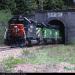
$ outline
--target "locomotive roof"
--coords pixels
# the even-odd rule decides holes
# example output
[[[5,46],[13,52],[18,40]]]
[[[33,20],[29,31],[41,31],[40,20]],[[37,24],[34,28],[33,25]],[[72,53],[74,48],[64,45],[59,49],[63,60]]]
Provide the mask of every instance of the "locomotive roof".
[[[57,25],[53,25],[41,23],[38,23],[37,27],[42,27],[55,29],[59,29],[59,26]]]
[[[27,17],[21,16],[14,16],[7,22],[10,23],[13,21],[28,21],[30,24],[31,22]]]

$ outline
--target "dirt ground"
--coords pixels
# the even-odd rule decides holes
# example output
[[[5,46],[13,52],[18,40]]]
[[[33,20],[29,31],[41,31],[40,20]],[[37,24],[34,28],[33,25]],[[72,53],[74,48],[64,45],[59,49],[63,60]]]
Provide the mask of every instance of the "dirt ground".
[[[67,73],[68,72],[68,73],[75,73],[75,69],[74,68],[75,68],[75,65],[71,65],[71,64],[65,63],[65,62],[59,63],[59,64],[40,64],[40,65],[33,65],[33,64],[20,64],[20,65],[16,65],[14,69],[12,69],[12,72],[17,72],[17,73],[23,72],[23,73],[28,72],[29,73],[30,72],[34,73],[34,72],[51,73],[52,72],[53,73],[54,72],[60,73],[63,72],[64,73],[64,72]],[[73,69],[74,69],[74,70]]]
[[[37,72],[35,73],[40,72],[44,72],[42,73],[46,72],[49,73],[54,72],[61,73],[59,72],[64,72],[75,73],[75,64],[71,64],[64,62],[60,62],[62,63],[52,64],[53,63],[47,64],[35,64],[37,65],[31,64],[22,64],[16,65],[14,66],[16,67],[12,68],[12,72],[18,72],[16,73],[25,72],[23,73],[28,72]],[[10,56],[19,57],[17,56],[21,55],[22,48],[12,48],[5,46],[1,47],[0,48],[0,62],[9,57]],[[38,50],[40,48],[41,50],[42,46],[39,47],[38,45],[37,47],[27,48],[26,49],[30,50],[28,49],[36,50],[34,49]],[[3,69],[2,65],[0,65],[0,72],[4,72]],[[51,45],[51,47],[52,47],[52,46]],[[18,51],[17,52],[17,50],[18,50]]]

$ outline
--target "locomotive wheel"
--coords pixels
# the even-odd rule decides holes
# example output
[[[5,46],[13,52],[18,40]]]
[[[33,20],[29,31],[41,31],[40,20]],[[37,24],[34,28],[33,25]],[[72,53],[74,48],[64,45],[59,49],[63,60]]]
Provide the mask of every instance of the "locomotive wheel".
[[[23,47],[25,46],[25,39],[23,38],[19,38],[17,41],[18,46]]]
[[[26,40],[25,43],[26,46],[31,47],[32,46],[31,41],[32,40]]]
[[[26,39],[25,44],[26,47],[28,45],[28,41]]]
[[[47,44],[47,40],[45,38],[43,41],[46,46]]]
[[[4,42],[5,45],[11,45],[11,42],[7,39],[5,39]]]
[[[56,44],[55,38],[54,40],[52,37],[52,44]]]
[[[41,44],[40,43],[40,39],[39,38],[35,39],[37,40],[37,45]]]
[[[28,40],[28,46],[31,47],[32,45],[31,40]]]

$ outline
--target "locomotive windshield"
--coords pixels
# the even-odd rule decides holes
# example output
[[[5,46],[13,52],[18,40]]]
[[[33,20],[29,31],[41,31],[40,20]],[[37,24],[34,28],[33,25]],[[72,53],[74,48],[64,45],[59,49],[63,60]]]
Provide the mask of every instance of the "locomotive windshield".
[[[10,24],[8,25],[13,24],[21,24],[28,25],[30,22],[27,18],[23,17],[16,16],[12,18],[11,18],[8,23]]]

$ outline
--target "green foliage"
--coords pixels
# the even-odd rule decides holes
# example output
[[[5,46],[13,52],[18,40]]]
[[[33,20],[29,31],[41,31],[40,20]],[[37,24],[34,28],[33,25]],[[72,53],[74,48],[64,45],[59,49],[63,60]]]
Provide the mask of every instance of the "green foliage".
[[[35,58],[30,58],[26,61],[28,61],[28,63],[37,64],[43,64],[56,63],[67,62],[73,64],[75,64],[75,47],[73,46],[67,45],[69,46],[60,45],[59,46],[51,47],[47,47],[46,49],[46,47],[40,50],[35,52],[34,55],[35,53]]]
[[[30,52],[29,50],[27,52],[25,52],[25,55],[27,53],[27,55],[29,55],[32,56],[33,55],[33,57],[30,58],[29,56],[28,58],[25,58],[27,63],[31,63],[31,64],[49,64],[49,63],[61,63],[61,62],[68,62],[68,63],[75,64],[75,47],[73,45],[72,46],[71,45],[67,45],[65,46],[65,45],[56,45],[56,46],[52,46],[51,48],[50,46],[44,47],[41,49],[39,48],[38,50],[32,51],[33,53],[32,54]],[[30,54],[31,54],[31,55]]]
[[[28,14],[32,13],[36,10],[55,10],[58,9],[56,10],[67,8],[66,6],[69,6],[73,4],[73,1],[71,0],[0,0],[0,10],[5,9],[10,9],[13,15],[14,14]]]
[[[46,0],[35,0],[37,4],[38,8],[38,10],[44,10],[43,6],[45,5],[43,5],[45,1]]]
[[[73,6],[74,4],[73,0],[62,0],[66,3],[64,4],[68,6]]]
[[[4,39],[5,29],[6,31],[5,27],[7,27],[8,23],[7,25],[8,20],[12,17],[10,10],[1,10],[0,13],[0,46],[4,44]]]
[[[7,0],[0,0],[0,10],[3,9],[7,8],[6,1]]]
[[[31,13],[31,11],[35,10],[37,7],[35,0],[15,0],[15,6],[12,11],[13,11],[13,14],[27,14]]]
[[[9,70],[15,66],[15,65],[24,63],[26,61],[24,60],[19,58],[9,57],[9,58],[3,61],[4,65],[7,70]]]
[[[52,10],[59,9],[63,9],[64,5],[64,1],[62,0],[46,0],[44,3],[44,9],[48,10],[48,9]]]
[[[26,55],[30,54],[30,51],[26,50],[23,50],[22,54]]]
[[[10,18],[12,17],[11,12],[10,10],[2,10],[0,11],[0,15],[1,19],[0,17],[0,22],[2,22],[7,23]]]

